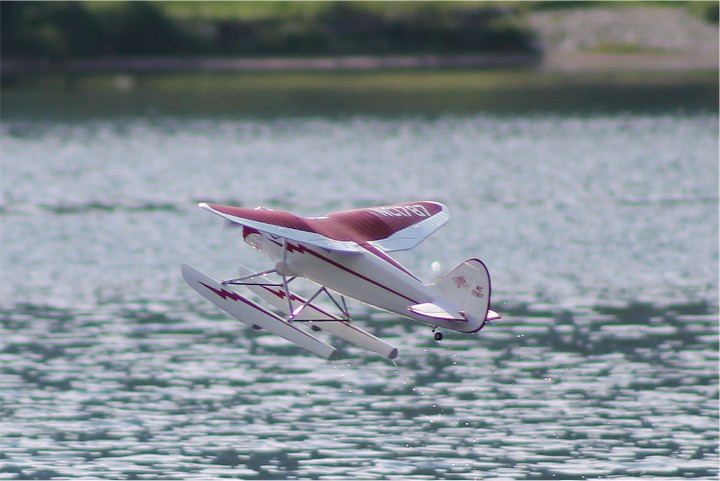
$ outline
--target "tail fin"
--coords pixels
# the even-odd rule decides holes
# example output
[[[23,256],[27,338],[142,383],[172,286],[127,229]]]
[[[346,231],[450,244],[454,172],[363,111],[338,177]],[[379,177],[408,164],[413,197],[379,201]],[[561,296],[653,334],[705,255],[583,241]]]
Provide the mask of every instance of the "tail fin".
[[[489,309],[491,292],[490,276],[484,263],[478,259],[468,259],[436,281],[434,285],[445,300],[452,303],[469,321],[481,322],[483,326],[486,320],[496,319],[500,316]]]

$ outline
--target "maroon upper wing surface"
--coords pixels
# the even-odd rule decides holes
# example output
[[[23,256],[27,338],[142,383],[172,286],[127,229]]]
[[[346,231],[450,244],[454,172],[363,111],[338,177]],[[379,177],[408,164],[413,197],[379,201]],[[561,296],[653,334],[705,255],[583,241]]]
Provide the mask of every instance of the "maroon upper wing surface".
[[[259,208],[254,209],[211,204],[201,204],[202,207],[231,221],[272,234],[337,250],[357,251],[357,246],[371,244],[386,251],[403,250],[412,248],[445,223],[448,218],[447,209],[440,203],[429,201],[418,201],[384,206],[356,209],[332,213],[324,217],[314,218],[305,218],[286,212]]]
[[[327,216],[327,221],[323,219],[317,219],[328,224],[328,233],[335,236],[347,235],[348,239],[361,244],[369,242],[376,242],[386,240],[410,228],[419,226],[446,212],[443,205],[435,202],[427,201],[421,201],[377,207],[364,208],[334,213]]]
[[[242,220],[252,221],[305,232],[314,232],[314,229],[309,224],[307,219],[301,217],[288,212],[262,208],[249,208],[237,207],[214,204],[205,204],[218,213],[222,214],[231,221],[243,224]]]

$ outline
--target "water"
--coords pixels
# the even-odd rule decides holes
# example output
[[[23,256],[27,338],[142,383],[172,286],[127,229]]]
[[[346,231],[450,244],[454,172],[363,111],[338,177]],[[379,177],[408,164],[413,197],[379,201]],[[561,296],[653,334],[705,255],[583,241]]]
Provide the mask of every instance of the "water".
[[[0,125],[2,155],[0,355],[0,479],[167,479],[256,478],[575,479],[590,477],[679,477],[716,479],[718,472],[718,115],[700,109],[648,112],[631,109],[582,113],[564,111],[399,113],[378,115],[352,112],[305,115],[174,115],[170,113],[78,116],[59,108],[68,94],[57,94],[54,110],[42,114],[18,97]],[[304,215],[414,199],[438,199],[450,208],[450,222],[414,251],[397,254],[405,265],[429,281],[468,257],[481,257],[493,278],[493,305],[504,317],[473,337],[450,333],[438,345],[427,328],[354,304],[351,309],[360,323],[401,349],[397,365],[336,340],[345,358],[329,364],[277,338],[245,328],[196,295],[179,277],[179,262],[186,261],[217,277],[232,277],[236,263],[264,269],[266,260],[237,240],[237,231],[223,231],[218,219],[195,207],[199,201],[288,209]]]

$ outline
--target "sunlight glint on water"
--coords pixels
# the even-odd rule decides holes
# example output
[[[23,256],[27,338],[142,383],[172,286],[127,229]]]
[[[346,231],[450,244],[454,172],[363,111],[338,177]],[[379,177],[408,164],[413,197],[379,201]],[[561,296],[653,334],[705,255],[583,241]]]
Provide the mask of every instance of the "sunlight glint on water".
[[[710,478],[717,477],[717,368],[718,216],[717,115],[615,115],[597,116],[484,115],[382,118],[369,116],[338,118],[108,120],[81,122],[5,120],[2,124],[2,231],[0,467],[1,477],[169,478],[318,478],[322,476],[442,478],[446,479],[626,477],[654,476]],[[239,263],[262,269],[266,261],[195,204],[202,201],[284,209],[312,217],[336,210],[416,199],[437,199],[450,207],[450,223],[414,251],[397,254],[402,263],[429,281],[468,257],[481,257],[492,271],[494,308],[504,317],[474,337],[450,333],[437,345],[429,330],[356,305],[353,309],[362,325],[401,348],[397,366],[337,341],[346,356],[335,364],[316,359],[279,339],[247,329],[202,300],[181,281],[178,265],[185,260],[218,277],[230,277]]]

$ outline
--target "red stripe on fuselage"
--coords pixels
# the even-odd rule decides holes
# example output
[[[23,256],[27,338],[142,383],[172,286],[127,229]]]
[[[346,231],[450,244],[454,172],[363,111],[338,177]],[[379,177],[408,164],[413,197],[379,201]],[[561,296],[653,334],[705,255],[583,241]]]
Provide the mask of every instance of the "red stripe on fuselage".
[[[369,244],[362,244],[361,247],[383,260],[389,263],[400,270],[419,282],[423,282],[414,275],[400,264],[394,259],[385,253],[383,250]]]
[[[390,288],[351,269],[324,256],[300,243],[297,246],[289,242],[285,244],[289,253],[297,252],[302,254],[309,253],[317,258],[351,274],[398,296],[406,299],[413,304],[418,304],[418,301],[415,300]],[[281,248],[284,245],[275,240],[269,239]],[[397,267],[400,265],[394,262],[393,266]],[[400,266],[401,270],[407,273],[405,269]],[[372,253],[369,249],[368,251]],[[416,278],[410,274],[414,278]]]

